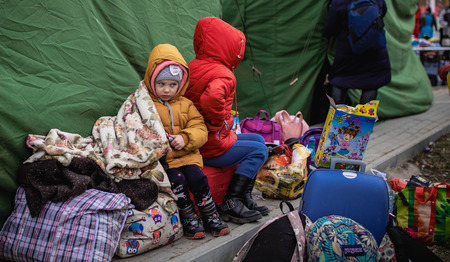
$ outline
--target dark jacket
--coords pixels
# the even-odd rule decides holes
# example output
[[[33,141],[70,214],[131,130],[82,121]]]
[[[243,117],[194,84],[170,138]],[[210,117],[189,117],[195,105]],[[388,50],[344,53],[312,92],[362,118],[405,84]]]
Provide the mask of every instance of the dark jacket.
[[[391,68],[387,48],[376,50],[370,50],[360,55],[354,54],[351,49],[350,44],[347,37],[348,33],[347,25],[348,21],[348,13],[347,9],[351,0],[332,0],[329,9],[327,21],[325,27],[326,32],[329,37],[335,37],[337,41],[335,57],[329,74],[329,78],[331,85],[343,88],[362,89],[377,89],[389,83],[391,79]],[[384,17],[387,10],[384,0],[377,0],[378,5],[381,9]]]

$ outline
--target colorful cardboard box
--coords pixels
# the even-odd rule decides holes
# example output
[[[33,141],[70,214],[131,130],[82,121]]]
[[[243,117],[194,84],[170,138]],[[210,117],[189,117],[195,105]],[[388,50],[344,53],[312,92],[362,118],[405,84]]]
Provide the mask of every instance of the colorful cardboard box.
[[[364,105],[360,104],[355,107],[351,107],[346,105],[336,105],[332,98],[328,97],[330,101],[330,106],[322,134],[315,157],[315,162],[318,167],[329,168],[330,164],[332,158],[345,158],[349,159],[362,160],[365,149],[369,140],[369,137],[372,132],[374,124],[377,119],[377,108],[380,101],[374,100]]]

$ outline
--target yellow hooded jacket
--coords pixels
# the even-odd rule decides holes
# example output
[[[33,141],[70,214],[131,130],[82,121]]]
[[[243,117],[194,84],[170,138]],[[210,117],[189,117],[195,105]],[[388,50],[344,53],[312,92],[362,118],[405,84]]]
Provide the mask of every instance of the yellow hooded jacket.
[[[167,156],[167,161],[170,168],[176,168],[187,165],[196,165],[203,168],[203,160],[199,150],[202,145],[206,143],[208,131],[202,116],[191,101],[183,96],[189,83],[189,70],[186,62],[175,46],[168,44],[160,44],[151,51],[148,62],[144,79],[145,84],[155,105],[165,130],[168,134],[175,135],[182,135],[186,145],[182,150],[177,150],[173,149]],[[153,73],[158,74],[154,71],[160,63],[166,63],[171,61],[185,68],[182,81],[180,83],[180,91],[172,98],[168,101],[168,105],[162,103],[154,93],[154,83],[151,83]]]

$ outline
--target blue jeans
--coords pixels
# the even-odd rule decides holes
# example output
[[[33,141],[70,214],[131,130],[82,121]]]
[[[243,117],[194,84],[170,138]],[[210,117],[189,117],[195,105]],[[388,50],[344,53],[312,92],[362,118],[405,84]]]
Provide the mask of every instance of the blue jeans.
[[[257,173],[266,161],[268,157],[268,150],[265,144],[263,137],[257,134],[249,133],[237,134],[237,140],[230,149],[223,154],[216,157],[204,158],[204,165],[221,168],[230,167],[239,164],[239,165],[235,173],[252,179],[256,177]]]

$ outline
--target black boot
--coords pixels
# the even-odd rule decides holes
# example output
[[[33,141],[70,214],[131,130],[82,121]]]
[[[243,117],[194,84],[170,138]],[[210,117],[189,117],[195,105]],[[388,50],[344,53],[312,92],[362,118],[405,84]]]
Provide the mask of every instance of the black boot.
[[[252,192],[255,182],[256,177],[255,179],[254,179],[250,182],[244,197],[243,202],[246,207],[251,210],[255,210],[261,213],[261,215],[265,216],[269,214],[269,209],[265,206],[258,206],[256,202],[252,197]]]
[[[183,227],[185,237],[189,239],[201,239],[205,237],[205,231],[200,219],[197,214],[195,210],[193,205],[192,204],[182,209],[179,209],[181,220]]]
[[[249,185],[252,179],[238,174],[234,174],[230,183],[222,204],[218,208],[219,213],[220,211],[221,216],[224,221],[230,221],[241,224],[255,221],[262,218],[261,213],[255,210],[249,210],[243,203],[244,196]]]
[[[209,203],[202,207],[199,206],[198,208],[200,212],[204,226],[207,231],[210,231],[213,236],[216,237],[228,234],[230,231],[227,224],[223,222],[218,213],[214,201],[210,201]]]

